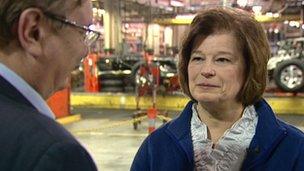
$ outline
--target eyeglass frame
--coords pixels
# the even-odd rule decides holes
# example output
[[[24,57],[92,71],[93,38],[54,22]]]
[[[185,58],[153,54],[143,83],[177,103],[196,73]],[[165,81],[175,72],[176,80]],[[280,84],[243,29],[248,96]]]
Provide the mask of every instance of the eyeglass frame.
[[[71,26],[85,31],[86,33],[85,38],[85,44],[86,42],[87,46],[91,46],[92,44],[93,43],[97,41],[101,34],[101,33],[95,30],[90,29],[88,26],[77,24],[77,22],[69,20],[65,18],[58,15],[54,14],[50,12],[44,11],[44,15],[45,15],[51,19],[58,21],[64,24],[70,25]],[[91,39],[89,38],[87,33],[93,33],[97,36],[95,37],[94,37],[93,41],[87,42],[86,40],[87,40]]]

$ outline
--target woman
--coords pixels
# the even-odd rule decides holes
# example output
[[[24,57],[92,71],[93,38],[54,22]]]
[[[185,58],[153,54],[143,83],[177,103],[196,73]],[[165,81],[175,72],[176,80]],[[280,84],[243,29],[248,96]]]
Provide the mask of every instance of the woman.
[[[148,136],[140,148],[131,167],[131,171],[145,171],[150,170],[158,171],[215,170],[304,170],[304,137],[302,132],[276,118],[271,108],[262,97],[266,85],[267,69],[266,65],[270,54],[268,43],[262,27],[253,17],[246,13],[238,10],[223,8],[204,10],[196,16],[191,24],[189,32],[183,43],[179,63],[179,73],[181,86],[184,93],[192,99],[186,106],[178,118],[168,123]]]

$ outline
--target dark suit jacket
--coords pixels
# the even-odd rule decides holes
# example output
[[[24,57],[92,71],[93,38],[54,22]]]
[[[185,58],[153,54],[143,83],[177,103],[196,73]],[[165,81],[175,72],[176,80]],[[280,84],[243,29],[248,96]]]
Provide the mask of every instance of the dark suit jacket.
[[[13,86],[0,76],[0,171],[60,171],[93,171],[97,170],[95,165],[92,159],[86,150],[77,142],[75,138],[60,125],[50,118],[38,112],[25,97],[16,90]]]

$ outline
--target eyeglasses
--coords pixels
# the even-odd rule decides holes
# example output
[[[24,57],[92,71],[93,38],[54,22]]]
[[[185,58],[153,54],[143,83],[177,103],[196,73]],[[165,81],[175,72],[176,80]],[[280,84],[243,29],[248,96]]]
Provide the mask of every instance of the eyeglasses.
[[[49,12],[44,12],[45,15],[51,19],[58,21],[64,24],[71,25],[69,26],[75,27],[81,29],[85,31],[85,37],[84,42],[87,46],[91,46],[100,36],[101,33],[97,31],[91,29],[87,26],[77,24],[75,21],[71,21],[69,20],[56,15]]]

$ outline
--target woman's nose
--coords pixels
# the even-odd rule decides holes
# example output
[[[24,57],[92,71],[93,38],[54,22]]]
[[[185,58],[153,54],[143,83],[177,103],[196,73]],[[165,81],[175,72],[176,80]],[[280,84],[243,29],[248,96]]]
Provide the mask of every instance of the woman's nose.
[[[209,78],[215,76],[216,73],[214,69],[211,65],[212,64],[205,64],[204,66],[203,64],[201,71],[201,75],[207,78]]]

